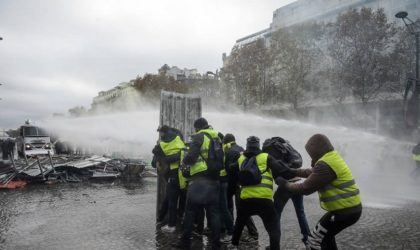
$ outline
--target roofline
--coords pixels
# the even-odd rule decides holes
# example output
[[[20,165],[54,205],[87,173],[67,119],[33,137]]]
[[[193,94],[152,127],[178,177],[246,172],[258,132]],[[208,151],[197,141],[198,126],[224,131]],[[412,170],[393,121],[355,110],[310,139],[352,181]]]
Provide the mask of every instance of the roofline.
[[[267,28],[267,29],[262,30],[247,36],[241,38],[237,40],[236,39],[236,43],[238,43],[253,37],[267,32],[271,30],[271,28]]]

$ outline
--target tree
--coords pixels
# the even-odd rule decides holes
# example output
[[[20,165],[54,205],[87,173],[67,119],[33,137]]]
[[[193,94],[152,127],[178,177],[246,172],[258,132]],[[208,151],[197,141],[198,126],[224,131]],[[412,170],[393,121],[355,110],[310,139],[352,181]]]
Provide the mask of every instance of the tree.
[[[68,111],[70,115],[70,116],[74,117],[78,117],[82,116],[87,115],[87,111],[85,107],[83,106],[77,106],[75,107],[74,107],[68,110]]]
[[[315,57],[314,50],[308,46],[300,45],[299,47],[298,40],[290,32],[283,29],[281,29],[272,34],[270,50],[272,57],[271,61],[273,62],[272,68],[273,78],[279,87],[280,94],[283,100],[285,100],[292,105],[294,109],[297,109],[302,100],[305,98],[305,90],[308,84],[308,75],[311,73],[313,61]]]
[[[137,90],[146,98],[157,100],[160,98],[160,94],[161,90],[172,91],[182,93],[188,93],[188,87],[184,84],[177,81],[172,77],[169,77],[164,74],[157,74],[159,75],[151,74],[146,74],[142,77],[138,77],[135,81],[134,85]]]
[[[231,53],[222,71],[221,75],[226,88],[228,88],[228,93],[233,95],[230,99],[234,99],[236,103],[246,109],[262,105],[265,101],[264,94],[266,90],[266,72],[270,65],[268,50],[265,45],[264,40],[261,39],[244,45],[236,46],[232,49]]]
[[[332,36],[329,48],[330,55],[334,63],[332,70],[332,75],[336,78],[340,78],[343,84],[351,90],[352,94],[364,104],[375,98],[392,83],[398,81],[399,76],[395,66],[396,54],[396,30],[393,23],[388,23],[383,9],[379,9],[375,11],[369,8],[363,8],[359,10],[352,9],[338,17],[336,23],[332,24]]]

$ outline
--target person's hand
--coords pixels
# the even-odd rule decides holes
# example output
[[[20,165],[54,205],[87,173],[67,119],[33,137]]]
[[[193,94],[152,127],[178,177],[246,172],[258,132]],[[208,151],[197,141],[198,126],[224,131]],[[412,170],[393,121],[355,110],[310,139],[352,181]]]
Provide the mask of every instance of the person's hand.
[[[290,168],[290,173],[294,176],[291,178],[297,177],[298,170],[293,168]]]
[[[286,188],[286,186],[288,182],[287,180],[280,176],[275,179],[275,183],[278,185],[278,189],[282,189],[285,190]]]

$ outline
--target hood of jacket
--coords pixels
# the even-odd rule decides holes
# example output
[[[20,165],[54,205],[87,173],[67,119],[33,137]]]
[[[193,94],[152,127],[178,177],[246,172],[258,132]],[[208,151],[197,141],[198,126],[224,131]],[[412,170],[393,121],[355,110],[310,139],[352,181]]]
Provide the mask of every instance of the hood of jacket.
[[[162,135],[160,139],[162,139],[160,140],[166,143],[170,142],[176,138],[177,134],[175,132],[169,131],[171,132],[168,132]]]
[[[257,155],[263,152],[259,149],[254,149],[250,150],[249,148],[245,150],[243,154],[245,157],[249,158]]]
[[[312,160],[312,165],[316,162],[325,154],[329,152],[334,150],[334,148],[331,143],[327,136],[326,136],[322,134],[314,134],[308,141],[305,146],[305,148]]]

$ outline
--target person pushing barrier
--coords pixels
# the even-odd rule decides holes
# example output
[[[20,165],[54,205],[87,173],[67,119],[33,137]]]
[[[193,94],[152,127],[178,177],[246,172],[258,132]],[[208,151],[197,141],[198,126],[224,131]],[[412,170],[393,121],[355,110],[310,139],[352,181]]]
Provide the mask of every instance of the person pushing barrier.
[[[281,177],[276,178],[276,182],[280,189],[287,190],[293,193],[308,195],[318,190],[320,204],[321,208],[328,212],[320,219],[309,237],[308,242],[311,249],[333,250],[337,248],[335,236],[344,229],[356,223],[360,218],[362,211],[360,192],[350,169],[344,160],[334,148],[327,136],[320,134],[315,134],[306,143],[305,148],[312,160],[312,169],[296,169],[297,176],[307,178],[303,183],[291,183]]]

